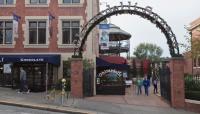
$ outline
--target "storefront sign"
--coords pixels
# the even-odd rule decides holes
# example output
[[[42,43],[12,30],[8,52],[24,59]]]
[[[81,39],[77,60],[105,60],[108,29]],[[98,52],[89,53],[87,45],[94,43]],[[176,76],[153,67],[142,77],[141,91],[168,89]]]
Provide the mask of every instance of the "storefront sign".
[[[38,55],[40,54],[37,54],[33,55],[0,55],[0,64],[1,62],[8,63],[23,62],[39,62],[37,63],[41,62],[45,62],[50,63],[56,65],[60,65],[60,55],[54,54],[44,54]]]
[[[112,69],[109,69],[107,70],[102,71],[104,72],[99,73],[99,75],[97,76],[101,77],[106,74],[110,72],[115,73],[119,76],[123,75],[122,74],[122,73],[123,72]]]
[[[20,61],[23,62],[43,62],[45,60],[42,58],[32,58],[28,59],[24,58],[21,58]]]

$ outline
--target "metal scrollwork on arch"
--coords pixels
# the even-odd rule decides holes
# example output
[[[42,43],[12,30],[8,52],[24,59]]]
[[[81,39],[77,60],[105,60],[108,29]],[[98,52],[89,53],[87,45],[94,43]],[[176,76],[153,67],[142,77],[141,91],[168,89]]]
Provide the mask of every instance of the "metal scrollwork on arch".
[[[121,5],[117,6],[109,7],[106,9],[100,12],[87,22],[83,27],[81,31],[81,34],[79,35],[81,42],[79,49],[74,52],[80,56],[82,56],[82,52],[86,41],[88,36],[92,29],[102,21],[111,16],[116,15],[124,14],[137,15],[143,18],[148,20],[154,24],[155,24],[157,28],[159,28],[164,35],[165,35],[171,56],[174,57],[178,57],[183,56],[179,53],[179,49],[175,34],[172,32],[171,28],[164,19],[163,19],[157,14],[153,12],[151,7],[149,6],[145,7],[145,8],[137,6],[137,2],[133,5],[132,6],[129,2],[129,5],[123,5],[121,2]]]

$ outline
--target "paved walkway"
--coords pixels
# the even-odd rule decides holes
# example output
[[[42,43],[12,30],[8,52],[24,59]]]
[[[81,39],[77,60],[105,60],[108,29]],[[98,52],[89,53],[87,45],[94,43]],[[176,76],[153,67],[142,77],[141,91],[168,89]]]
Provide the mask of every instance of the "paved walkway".
[[[61,97],[57,96],[55,100],[46,100],[45,95],[45,93],[32,93],[26,94],[18,93],[16,92],[18,91],[7,88],[1,88],[0,86],[0,103],[3,104],[15,105],[40,109],[53,111],[62,112],[81,114],[162,114],[194,114],[196,113],[188,112],[183,110],[179,110],[171,108],[170,108],[168,104],[162,101],[159,97],[155,95],[145,96],[138,96],[132,93],[133,88],[131,88],[127,91],[127,95],[123,96],[102,96],[98,95],[94,97],[90,97],[82,99],[78,99],[72,98],[66,99],[65,97],[65,100],[62,106],[61,101]]]
[[[168,103],[168,102],[161,98],[159,94],[153,94],[153,87],[150,88],[150,95],[148,96],[144,95],[144,93],[141,95],[137,95],[135,89],[135,87],[131,86],[133,87],[127,88],[126,89],[126,95],[99,95],[92,97],[86,98],[87,100],[100,101],[111,103],[123,104],[130,105],[147,106],[164,107],[168,107],[169,109],[170,105]]]

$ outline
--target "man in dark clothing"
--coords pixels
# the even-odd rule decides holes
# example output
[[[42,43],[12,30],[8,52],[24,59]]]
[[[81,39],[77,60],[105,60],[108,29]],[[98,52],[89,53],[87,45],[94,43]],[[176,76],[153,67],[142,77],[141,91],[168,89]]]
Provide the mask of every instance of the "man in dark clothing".
[[[20,91],[18,92],[29,92],[28,88],[26,84],[26,78],[27,80],[26,73],[22,67],[20,67]]]
[[[143,81],[143,85],[145,90],[145,95],[149,96],[147,95],[149,95],[149,90],[148,89],[150,85],[150,82],[147,78],[147,76],[145,76]]]

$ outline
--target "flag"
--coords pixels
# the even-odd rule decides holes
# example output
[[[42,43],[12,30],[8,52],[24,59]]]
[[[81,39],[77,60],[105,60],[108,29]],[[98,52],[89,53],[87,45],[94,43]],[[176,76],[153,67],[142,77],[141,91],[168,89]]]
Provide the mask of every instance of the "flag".
[[[49,31],[50,37],[51,37],[53,33],[52,20],[56,18],[49,12]]]
[[[18,38],[18,28],[19,20],[22,18],[14,13],[13,14],[13,38]]]

